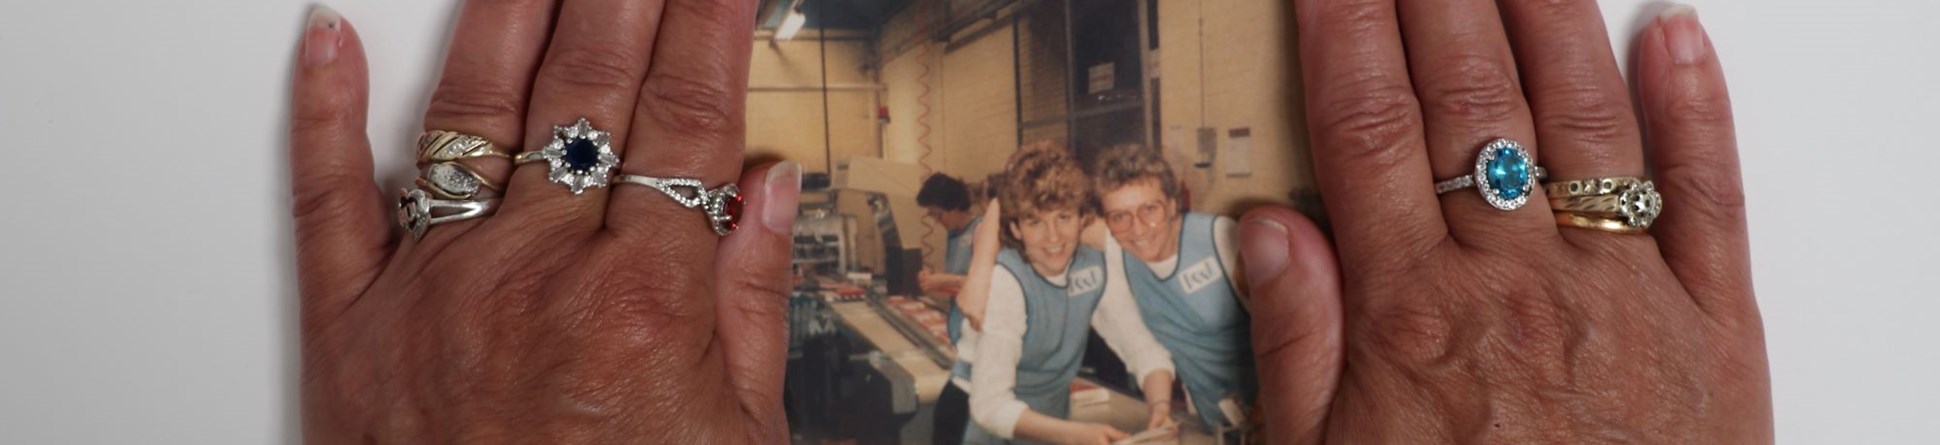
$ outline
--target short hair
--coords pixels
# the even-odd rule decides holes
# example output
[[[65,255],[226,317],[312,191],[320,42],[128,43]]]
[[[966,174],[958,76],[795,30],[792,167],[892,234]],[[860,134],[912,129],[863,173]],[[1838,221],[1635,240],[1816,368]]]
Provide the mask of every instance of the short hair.
[[[962,211],[971,209],[970,193],[967,185],[960,180],[951,176],[938,173],[930,176],[926,179],[916,197],[919,206],[928,207],[938,207],[948,211]]]
[[[1169,164],[1161,157],[1157,151],[1138,144],[1123,144],[1107,149],[1097,157],[1092,174],[1092,179],[1099,194],[1104,194],[1133,183],[1149,179],[1157,182],[1166,198],[1177,199],[1179,194],[1179,185]]]
[[[1097,195],[1089,186],[1087,177],[1074,155],[1062,145],[1052,142],[1044,141],[1026,145],[1011,157],[1005,168],[1006,185],[998,191],[1005,224],[1015,223],[1025,215],[1054,210],[1073,210],[1083,215],[1092,214]]]

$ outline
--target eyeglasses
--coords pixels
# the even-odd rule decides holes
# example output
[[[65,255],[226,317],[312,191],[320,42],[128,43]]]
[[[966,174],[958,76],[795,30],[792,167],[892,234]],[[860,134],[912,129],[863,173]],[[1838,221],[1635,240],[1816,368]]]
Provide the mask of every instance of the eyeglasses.
[[[1108,227],[1115,231],[1122,231],[1132,228],[1134,223],[1149,226],[1155,226],[1169,218],[1171,212],[1161,199],[1143,203],[1131,211],[1123,211],[1109,212],[1105,215]]]

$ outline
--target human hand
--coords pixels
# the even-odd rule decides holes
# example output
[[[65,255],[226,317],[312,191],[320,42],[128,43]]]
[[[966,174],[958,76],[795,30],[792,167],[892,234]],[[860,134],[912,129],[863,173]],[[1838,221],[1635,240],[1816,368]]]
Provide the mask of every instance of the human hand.
[[[1597,3],[1586,0],[1303,0],[1296,2],[1301,58],[1318,183],[1333,218],[1338,255],[1312,223],[1286,209],[1255,210],[1242,223],[1242,246],[1252,285],[1255,351],[1259,351],[1267,429],[1282,442],[1413,443],[1771,443],[1771,399],[1762,328],[1751,285],[1743,200],[1730,108],[1722,71],[1705,33],[1687,8],[1674,9],[1648,25],[1636,47],[1641,126],[1609,46]],[[1666,207],[1648,235],[1560,227],[1540,186],[1523,209],[1498,211],[1471,189],[1436,196],[1434,181],[1472,172],[1480,146],[1500,136],[1523,142],[1556,181],[1653,173]]]
[[[419,240],[399,236],[390,224],[391,209],[373,184],[371,143],[365,137],[368,72],[356,30],[327,9],[315,13],[306,32],[294,81],[291,153],[302,347],[301,393],[304,438],[311,443],[778,443],[788,438],[780,399],[786,343],[784,318],[789,278],[789,235],[798,196],[800,168],[790,162],[742,173],[743,105],[755,2],[750,0],[467,1],[456,25],[445,72],[424,119],[426,128],[477,134],[509,152],[542,147],[554,128],[583,117],[610,134],[623,173],[700,179],[711,190],[736,179],[747,199],[738,230],[717,237],[700,211],[685,207],[654,188],[623,184],[574,194],[549,181],[545,163],[514,166],[507,159],[486,157],[464,161],[505,190],[496,216],[437,225]]]
[[[1160,400],[1158,401],[1148,401],[1147,403],[1149,414],[1147,423],[1144,428],[1147,430],[1152,430],[1167,427],[1173,423],[1171,412],[1171,405],[1169,400]]]
[[[1105,424],[1076,422],[1065,422],[1055,440],[1056,443],[1067,445],[1108,445],[1116,441],[1128,438],[1131,435]]]

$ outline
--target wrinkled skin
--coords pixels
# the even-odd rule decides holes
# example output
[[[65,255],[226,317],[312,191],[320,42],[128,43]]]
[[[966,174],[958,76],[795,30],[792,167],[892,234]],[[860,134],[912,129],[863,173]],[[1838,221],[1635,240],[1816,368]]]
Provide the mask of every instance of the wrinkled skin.
[[[1284,208],[1256,210],[1244,218],[1240,233],[1254,301],[1255,349],[1260,356],[1268,433],[1277,443],[1769,443],[1773,440],[1769,380],[1761,324],[1752,291],[1743,201],[1730,109],[1720,63],[1693,12],[1675,8],[1648,25],[1635,46],[1638,114],[1612,54],[1598,6],[1591,0],[1303,0],[1296,2],[1303,79],[1318,180],[1334,227],[1331,240],[1306,219]],[[1645,174],[1648,168],[1665,200],[1665,212],[1647,236],[1558,227],[1541,192],[1519,211],[1497,211],[1471,189],[1435,196],[1432,183],[1470,172],[1480,146],[1499,136],[1522,141],[1555,180]]]
[[[624,173],[700,179],[711,188],[737,182],[747,202],[738,231],[718,238],[701,214],[646,186],[618,185],[575,195],[548,180],[545,163],[515,165],[497,157],[465,161],[505,190],[496,216],[433,226],[422,240],[400,235],[390,222],[392,201],[373,186],[371,144],[365,134],[368,80],[361,40],[350,24],[324,9],[313,17],[303,40],[294,82],[291,158],[301,305],[303,434],[308,443],[775,443],[788,437],[780,398],[785,357],[789,246],[801,170],[791,163],[742,170],[743,105],[755,3],[751,0],[473,0],[464,5],[441,80],[425,117],[424,127],[480,135],[510,153],[544,145],[555,127],[583,117],[610,133]]]

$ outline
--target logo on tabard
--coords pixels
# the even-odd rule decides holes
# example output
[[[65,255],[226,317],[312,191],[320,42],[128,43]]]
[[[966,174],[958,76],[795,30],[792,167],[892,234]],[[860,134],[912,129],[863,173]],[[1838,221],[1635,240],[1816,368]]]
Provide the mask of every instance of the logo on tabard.
[[[1210,285],[1217,283],[1225,278],[1223,269],[1219,267],[1216,258],[1207,257],[1180,272],[1180,281],[1185,294],[1192,294]]]
[[[1071,272],[1068,276],[1069,278],[1068,296],[1078,296],[1095,291],[1103,287],[1105,283],[1104,273],[1101,267],[1093,266]]]

